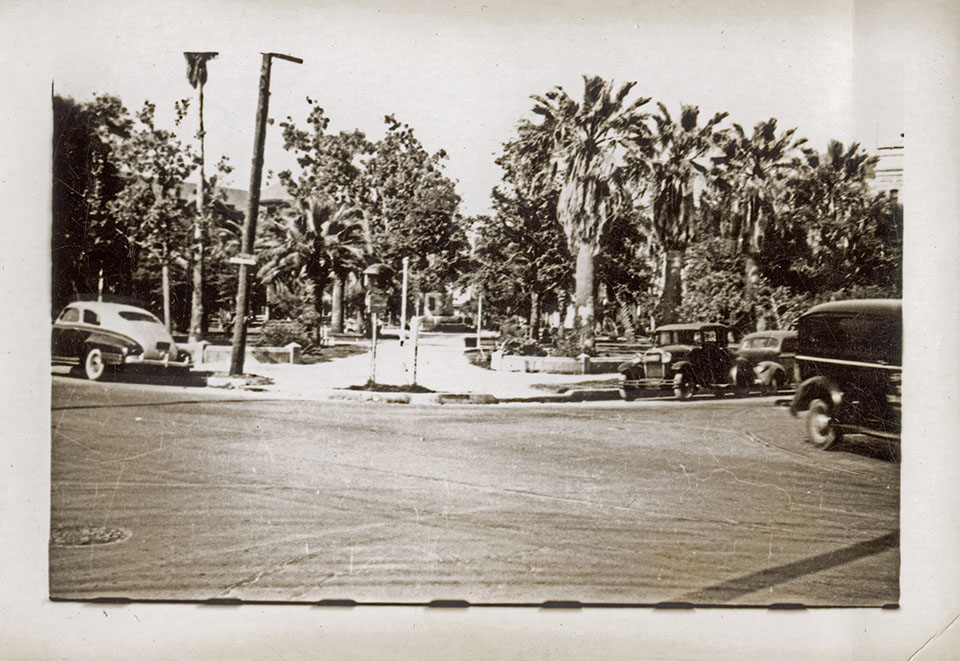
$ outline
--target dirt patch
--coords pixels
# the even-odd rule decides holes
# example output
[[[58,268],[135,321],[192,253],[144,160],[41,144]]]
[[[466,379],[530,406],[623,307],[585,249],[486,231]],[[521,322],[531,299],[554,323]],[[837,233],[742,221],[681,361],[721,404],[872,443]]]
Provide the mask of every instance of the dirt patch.
[[[617,388],[619,384],[617,380],[607,379],[609,380],[591,380],[572,383],[534,384],[530,387],[534,389],[552,393],[561,394],[573,390],[611,389]]]
[[[360,386],[350,386],[345,390],[360,391],[385,392],[410,393],[433,393],[434,391],[419,385],[405,385],[383,384],[369,382]]]
[[[337,358],[342,358],[369,352],[369,346],[364,344],[341,344],[317,349],[313,349],[301,356],[302,364],[314,364],[328,362]]]
[[[98,526],[83,526],[81,527],[58,527],[52,531],[50,541],[51,545],[65,547],[77,547],[109,544],[124,541],[133,534],[127,529]]]

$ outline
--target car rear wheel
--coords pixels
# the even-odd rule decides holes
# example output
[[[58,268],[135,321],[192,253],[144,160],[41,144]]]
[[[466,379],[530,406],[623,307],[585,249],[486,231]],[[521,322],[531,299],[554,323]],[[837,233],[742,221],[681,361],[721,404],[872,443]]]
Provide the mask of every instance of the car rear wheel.
[[[762,387],[763,394],[768,395],[773,395],[779,392],[782,387],[782,383],[783,379],[781,374],[778,373],[773,375],[769,383]]]
[[[835,444],[842,436],[841,432],[835,426],[829,405],[821,399],[814,399],[809,406],[806,422],[807,431],[809,440],[815,447],[826,450]]]
[[[104,375],[106,371],[106,367],[101,350],[97,348],[90,348],[84,357],[83,363],[84,373],[87,379],[94,381],[100,380]]]
[[[735,368],[734,383],[734,392],[737,397],[744,397],[750,394],[750,371],[747,367],[739,366]]]
[[[683,373],[675,375],[673,384],[674,395],[677,400],[686,400],[692,397],[694,390],[694,385],[688,374]]]

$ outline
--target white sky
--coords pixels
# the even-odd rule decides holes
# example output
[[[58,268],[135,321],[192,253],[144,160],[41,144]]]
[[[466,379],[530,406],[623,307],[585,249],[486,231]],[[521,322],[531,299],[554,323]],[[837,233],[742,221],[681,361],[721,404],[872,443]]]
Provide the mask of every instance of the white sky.
[[[492,161],[520,118],[533,106],[529,97],[561,84],[574,98],[582,94],[582,74],[597,74],[617,82],[638,81],[634,93],[662,101],[673,111],[682,103],[698,104],[704,114],[725,111],[748,130],[758,121],[775,116],[783,128],[796,127],[819,150],[832,138],[874,146],[879,131],[897,137],[902,130],[902,92],[887,94],[859,115],[855,99],[878,94],[874,66],[858,67],[859,83],[854,85],[854,47],[867,33],[855,31],[853,6],[831,0],[785,3],[729,1],[715,3],[620,1],[541,3],[493,0],[452,4],[438,2],[398,3],[372,1],[350,4],[323,2],[226,2],[168,3],[142,12],[143,4],[96,4],[97,10],[70,12],[70,19],[43,22],[54,46],[51,69],[57,93],[86,101],[99,91],[118,95],[132,112],[147,98],[157,104],[159,121],[172,125],[173,101],[196,94],[186,82],[183,50],[218,51],[221,56],[210,63],[205,98],[208,163],[225,153],[235,168],[227,184],[240,188],[248,187],[260,63],[263,50],[302,57],[303,65],[274,60],[270,116],[279,121],[290,115],[303,126],[307,95],[318,99],[332,120],[332,130],[360,128],[372,139],[382,135],[384,114],[392,113],[411,126],[428,150],[447,149],[447,174],[457,181],[464,214],[483,213],[501,173]],[[268,128],[265,170],[279,171],[294,164],[283,151],[278,125]],[[886,43],[870,59],[881,60],[889,49]]]

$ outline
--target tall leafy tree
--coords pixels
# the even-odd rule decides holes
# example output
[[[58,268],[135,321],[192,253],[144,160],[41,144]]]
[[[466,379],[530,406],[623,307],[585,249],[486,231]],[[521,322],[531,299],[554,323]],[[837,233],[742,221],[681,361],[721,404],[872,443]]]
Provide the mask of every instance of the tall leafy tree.
[[[545,140],[551,154],[548,172],[559,184],[557,213],[571,249],[576,256],[575,281],[575,297],[581,345],[588,353],[594,349],[595,299],[594,261],[609,221],[625,206],[629,206],[629,155],[646,141],[648,130],[640,109],[651,99],[643,97],[628,101],[634,82],[617,87],[597,76],[584,77],[583,99],[579,102],[574,100],[559,86],[542,96],[534,95],[533,111],[543,119],[536,130],[526,135],[530,151],[537,152],[544,148]]]
[[[127,138],[114,141],[111,156],[119,175],[124,180],[124,187],[107,205],[107,211],[121,228],[130,247],[134,265],[143,258],[160,266],[164,322],[170,329],[170,268],[172,264],[186,265],[181,248],[186,245],[186,231],[196,210],[188,209],[181,195],[182,185],[196,167],[190,151],[182,145],[175,133],[157,127],[155,123],[155,105],[147,101],[136,116],[137,122]],[[177,103],[179,120],[183,118],[185,103]]]
[[[856,142],[848,146],[832,140],[823,154],[807,149],[797,165],[790,183],[789,206],[786,215],[787,220],[802,229],[805,236],[808,253],[800,268],[808,277],[809,287],[824,290],[838,290],[859,287],[875,287],[886,295],[899,296],[901,284],[903,215],[898,200],[884,193],[871,193],[868,182],[877,159],[863,151]]]
[[[571,261],[564,233],[557,219],[558,186],[553,180],[540,176],[552,157],[548,145],[544,140],[538,153],[524,140],[525,134],[538,131],[535,125],[525,122],[519,126],[517,138],[504,144],[503,152],[496,162],[503,170],[502,182],[491,193],[495,216],[476,232],[480,251],[495,249],[499,254],[492,263],[491,274],[500,277],[509,272],[513,280],[511,284],[517,295],[528,299],[528,329],[531,339],[538,339],[541,313],[557,299],[556,290],[568,288],[572,274]]]
[[[110,157],[112,141],[128,137],[133,122],[119,99],[111,96],[97,96],[93,101],[82,103],[55,95],[53,99],[53,167],[51,252],[53,313],[59,311],[71,298],[96,290],[100,273],[104,273],[104,293],[129,295],[132,284],[132,272],[126,235],[107,210],[107,206],[123,188],[123,181]]]
[[[729,202],[727,222],[722,230],[725,235],[735,240],[738,248],[744,254],[744,296],[749,305],[756,306],[759,277],[757,258],[767,238],[785,233],[784,214],[787,175],[790,171],[792,154],[807,140],[794,138],[795,128],[777,134],[777,120],[773,118],[756,125],[749,137],[739,124],[734,124],[724,145],[724,177],[718,184]],[[762,310],[756,309],[755,316],[759,323],[763,318]]]
[[[409,257],[410,281],[414,292],[443,291],[465,270],[468,262],[468,247],[465,228],[458,210],[460,201],[453,182],[441,170],[447,154],[442,150],[430,155],[410,127],[389,114],[384,120],[388,128],[383,138],[376,143],[374,153],[365,166],[366,198],[365,206],[374,252],[378,260],[387,263],[396,274],[402,271],[403,257]]]
[[[194,226],[194,251],[192,263],[192,294],[191,315],[189,329],[189,340],[194,342],[202,339],[205,326],[205,314],[203,302],[204,280],[204,249],[206,241],[206,220],[205,207],[207,200],[205,169],[204,89],[208,77],[207,62],[219,54],[212,52],[184,52],[187,63],[187,79],[192,88],[198,89],[198,103],[199,129],[197,135],[200,142],[199,165],[199,184],[197,192],[197,214]]]
[[[728,114],[717,113],[702,126],[699,125],[699,107],[687,105],[681,107],[679,121],[675,121],[663,104],[658,104],[659,112],[653,116],[654,127],[650,142],[637,155],[635,174],[642,186],[646,186],[651,214],[651,229],[663,254],[663,287],[660,305],[660,321],[665,322],[677,321],[677,312],[682,302],[682,272],[686,249],[696,234],[698,196],[712,174],[713,168],[709,157],[722,135],[719,125]]]

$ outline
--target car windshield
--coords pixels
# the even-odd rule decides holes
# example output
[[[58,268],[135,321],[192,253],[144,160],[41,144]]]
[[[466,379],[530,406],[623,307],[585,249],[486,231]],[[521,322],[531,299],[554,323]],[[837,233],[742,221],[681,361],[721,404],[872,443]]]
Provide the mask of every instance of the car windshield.
[[[742,349],[751,349],[774,348],[778,347],[776,338],[770,337],[758,337],[754,338],[745,339],[741,346]]]
[[[700,331],[691,329],[684,329],[682,330],[663,330],[657,331],[657,346],[665,346],[679,344],[701,344],[701,336]]]
[[[120,317],[126,320],[133,321],[156,323],[160,323],[158,319],[152,315],[146,312],[122,311],[118,313]]]

